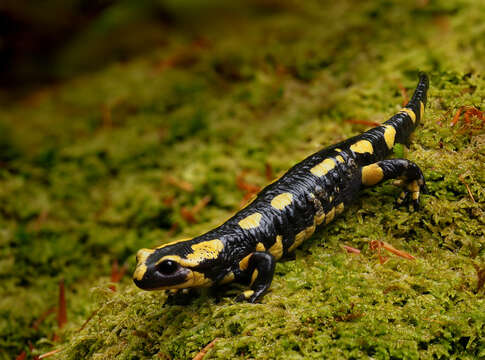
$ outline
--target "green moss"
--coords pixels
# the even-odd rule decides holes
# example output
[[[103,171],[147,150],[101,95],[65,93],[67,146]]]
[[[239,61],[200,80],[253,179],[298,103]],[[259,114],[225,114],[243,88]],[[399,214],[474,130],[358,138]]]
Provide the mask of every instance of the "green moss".
[[[474,118],[472,126],[449,126],[459,106],[475,106],[483,110],[485,94],[483,47],[485,6],[472,0],[391,3],[387,1],[361,2],[351,0],[330,4],[284,2],[276,9],[256,6],[249,17],[232,16],[239,26],[211,20],[210,14],[202,11],[193,26],[210,45],[196,51],[186,39],[191,29],[170,30],[174,43],[133,60],[51,89],[0,111],[0,279],[0,359],[16,356],[32,342],[37,354],[60,347],[59,358],[189,359],[216,337],[220,339],[205,358],[380,358],[476,358],[485,357],[485,290],[478,291],[475,264],[485,264],[484,203],[485,163],[483,123]],[[107,289],[112,260],[116,259],[133,270],[136,249],[207,231],[237,210],[243,195],[236,185],[236,175],[246,170],[248,182],[265,185],[265,163],[269,163],[277,175],[316,150],[366,130],[345,120],[384,121],[402,102],[399,85],[412,89],[419,69],[431,74],[431,87],[425,120],[413,137],[410,149],[396,151],[422,166],[431,194],[423,196],[421,212],[413,213],[392,207],[397,191],[390,183],[368,191],[336,221],[312,237],[296,253],[296,259],[278,263],[271,291],[256,306],[231,301],[240,288],[230,286],[225,292],[205,291],[186,305],[169,304],[163,292],[139,292],[126,277],[115,294]],[[57,283],[62,277],[67,285],[69,323],[58,332],[54,315],[49,315],[36,331],[29,325],[57,302]],[[416,256],[413,262],[394,257],[382,266],[368,244],[372,240],[383,240]],[[192,206],[207,194],[212,200],[191,225],[182,217],[179,209]],[[197,52],[190,62],[160,70],[159,63],[187,51]],[[193,184],[193,192],[183,191],[167,180],[168,175]],[[341,243],[362,249],[362,255],[345,254]],[[53,331],[62,335],[60,344],[50,341]],[[96,314],[80,332],[81,324],[97,309]]]

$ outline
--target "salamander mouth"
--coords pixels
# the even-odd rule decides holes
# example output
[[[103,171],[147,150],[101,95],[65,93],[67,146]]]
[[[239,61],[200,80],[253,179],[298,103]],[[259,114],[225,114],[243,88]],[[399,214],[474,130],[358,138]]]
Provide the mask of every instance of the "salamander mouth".
[[[137,265],[133,278],[135,285],[141,289],[146,290],[160,290],[186,287],[188,282],[192,279],[193,275],[191,270],[181,267],[177,268],[177,270],[170,274],[163,274],[156,267],[152,266],[148,267],[143,263]]]

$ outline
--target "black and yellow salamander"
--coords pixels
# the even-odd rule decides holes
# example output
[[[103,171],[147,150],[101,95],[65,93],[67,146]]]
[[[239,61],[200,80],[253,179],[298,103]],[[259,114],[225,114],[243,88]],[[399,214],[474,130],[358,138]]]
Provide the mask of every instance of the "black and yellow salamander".
[[[362,188],[373,186],[389,179],[396,179],[403,191],[397,200],[397,204],[412,204],[417,210],[420,192],[426,192],[425,182],[421,169],[414,163],[405,159],[385,159],[391,152],[395,143],[407,144],[412,131],[417,127],[424,114],[429,83],[427,76],[421,73],[417,87],[409,103],[384,123],[359,135],[315,153],[294,166],[275,182],[264,188],[251,203],[220,226],[198,237],[171,242],[153,249],[142,249],[138,251],[134,281],[137,286],[146,290],[183,289],[213,286],[234,281],[249,285],[250,289],[245,291],[236,298],[240,301],[245,300],[252,303],[259,300],[270,287],[274,273],[276,261],[295,250],[303,241],[311,236],[319,226],[329,223],[355,199]]]

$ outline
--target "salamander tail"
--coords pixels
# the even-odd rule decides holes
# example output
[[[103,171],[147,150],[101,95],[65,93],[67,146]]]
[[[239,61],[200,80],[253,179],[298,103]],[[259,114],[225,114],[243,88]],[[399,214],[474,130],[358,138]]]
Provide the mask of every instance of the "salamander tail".
[[[415,126],[417,126],[421,119],[424,114],[424,109],[426,105],[427,101],[427,93],[429,86],[429,81],[428,77],[425,73],[421,72],[419,76],[419,81],[416,89],[411,99],[405,107],[406,108],[411,108],[416,115],[416,122]]]
[[[419,81],[415,91],[411,99],[402,109],[383,124],[385,126],[392,126],[396,132],[394,142],[397,143],[407,144],[409,140],[410,135],[419,124],[423,117],[427,100],[427,93],[429,86],[429,81],[428,76],[424,73],[420,73],[419,77]]]

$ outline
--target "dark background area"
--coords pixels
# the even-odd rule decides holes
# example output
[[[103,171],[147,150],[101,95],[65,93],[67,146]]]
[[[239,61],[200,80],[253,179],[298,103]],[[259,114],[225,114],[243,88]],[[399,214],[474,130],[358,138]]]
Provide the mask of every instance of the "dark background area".
[[[263,1],[233,2],[229,5],[221,1],[149,1],[97,0],[93,1],[67,0],[28,1],[7,0],[0,2],[0,99],[9,100],[22,96],[40,87],[56,83],[73,76],[98,69],[102,66],[114,61],[125,61],[142,52],[154,48],[163,46],[175,32],[198,39],[197,26],[205,22],[224,21],[244,13],[264,13],[276,11],[284,6],[285,2]]]
[[[137,2],[109,0],[85,1],[76,0],[20,1],[8,1],[0,3],[0,85],[5,93],[10,96],[22,94],[43,85],[51,84],[70,76],[99,68],[103,64],[115,60],[124,60],[143,50],[163,42],[163,38],[158,31],[149,33],[149,29],[170,27],[173,23],[173,14],[161,4],[143,1]]]

